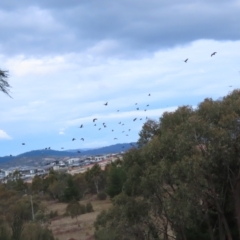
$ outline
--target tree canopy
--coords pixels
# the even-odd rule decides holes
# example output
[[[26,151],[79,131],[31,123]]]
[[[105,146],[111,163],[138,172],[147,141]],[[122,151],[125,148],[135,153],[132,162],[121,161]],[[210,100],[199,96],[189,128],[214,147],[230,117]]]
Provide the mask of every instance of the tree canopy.
[[[173,239],[182,240],[207,239],[212,240],[217,239],[226,240],[240,239],[240,90],[235,90],[221,100],[206,99],[194,109],[190,106],[182,106],[173,112],[165,112],[158,121],[149,121],[145,123],[140,133],[139,143],[140,149],[134,148],[127,152],[123,158],[122,169],[125,176],[121,192],[113,198],[113,207],[107,211],[102,212],[98,217],[95,223],[95,239],[103,239],[108,233],[116,239],[161,239],[168,240]]]

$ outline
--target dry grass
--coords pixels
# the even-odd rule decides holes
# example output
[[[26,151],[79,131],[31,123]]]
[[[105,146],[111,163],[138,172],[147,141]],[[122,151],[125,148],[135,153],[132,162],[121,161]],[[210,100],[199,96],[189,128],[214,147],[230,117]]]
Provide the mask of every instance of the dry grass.
[[[93,206],[94,212],[81,215],[78,218],[78,223],[75,217],[73,220],[70,216],[62,216],[64,215],[67,204],[61,203],[47,202],[47,206],[49,211],[58,211],[59,216],[51,221],[50,228],[53,232],[54,236],[61,240],[67,240],[71,239],[78,240],[93,240],[94,228],[93,224],[97,216],[102,210],[107,209],[111,206],[111,202],[109,199],[102,201],[97,200],[93,198],[90,199]],[[89,200],[84,200],[79,202],[82,204],[86,204]],[[78,225],[79,222],[79,227]]]

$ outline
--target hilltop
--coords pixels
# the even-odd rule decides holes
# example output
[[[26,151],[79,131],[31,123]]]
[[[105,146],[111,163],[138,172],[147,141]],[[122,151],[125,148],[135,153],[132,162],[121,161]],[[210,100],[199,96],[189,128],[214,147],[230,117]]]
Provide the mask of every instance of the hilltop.
[[[117,153],[128,150],[128,149],[133,148],[132,147],[131,143],[121,143],[123,144],[117,144],[99,148],[86,150],[86,149],[80,150],[82,149],[68,150],[61,151],[55,150],[35,150],[28,152],[23,153],[16,156],[9,157],[11,156],[0,157],[0,167],[2,168],[27,165],[30,166],[39,166],[43,164],[44,164],[45,160],[49,158],[53,158],[57,159],[65,157],[79,157],[97,155],[115,153]],[[135,147],[137,143],[132,143]],[[80,151],[80,153],[77,152]]]

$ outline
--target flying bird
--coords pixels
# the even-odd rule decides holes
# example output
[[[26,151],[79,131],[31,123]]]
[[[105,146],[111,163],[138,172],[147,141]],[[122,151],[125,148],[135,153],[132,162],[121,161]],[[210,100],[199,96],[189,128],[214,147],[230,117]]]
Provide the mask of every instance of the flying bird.
[[[121,124],[121,122],[118,123]]]
[[[115,141],[117,138],[114,138]]]
[[[228,87],[232,87],[232,85],[231,85]]]
[[[143,110],[146,111],[146,110],[147,109]]]
[[[101,130],[101,128],[100,128],[97,130]]]
[[[184,61],[186,64],[188,60],[188,58],[185,60]]]
[[[119,112],[119,110],[116,111]]]
[[[124,133],[124,131],[121,132]]]
[[[93,121],[94,122],[98,119],[96,118],[94,118]]]
[[[148,96],[151,96],[150,92]]]
[[[82,125],[78,128],[82,128],[83,127],[83,123]]]
[[[130,128],[129,131],[131,130]]]
[[[103,105],[107,106],[108,104],[108,102],[107,102]]]
[[[84,138],[81,138],[82,141],[84,141]]]
[[[139,110],[139,108],[136,108],[136,110]]]
[[[211,55],[211,57],[215,55],[217,52],[213,52]]]
[[[134,104],[137,105],[137,103]]]
[[[114,131],[113,129],[112,132]]]
[[[96,126],[96,124],[93,125]]]
[[[145,105],[148,107],[149,105],[150,104]]]
[[[142,120],[142,118],[139,119]]]
[[[64,149],[64,147],[61,147],[61,149]]]
[[[76,140],[77,139],[73,138],[72,141]]]
[[[133,121],[136,121],[137,118],[134,118]]]
[[[22,145],[25,145],[25,143],[22,143]]]
[[[78,153],[81,153],[81,151],[78,151]]]

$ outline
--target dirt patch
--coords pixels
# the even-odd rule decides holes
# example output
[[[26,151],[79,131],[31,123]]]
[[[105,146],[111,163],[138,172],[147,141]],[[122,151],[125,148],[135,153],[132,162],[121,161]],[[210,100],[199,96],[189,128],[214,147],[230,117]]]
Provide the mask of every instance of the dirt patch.
[[[61,240],[75,239],[76,240],[93,240],[94,228],[93,224],[98,214],[103,210],[108,209],[112,205],[110,200],[108,199],[102,201],[96,200],[96,198],[92,196],[91,201],[93,206],[94,212],[81,215],[78,217],[78,221],[75,217],[73,220],[70,216],[62,216],[64,215],[67,204],[63,203],[57,203],[51,202],[47,203],[48,209],[50,211],[58,211],[59,216],[51,220],[51,223],[49,227],[53,232],[54,236]],[[85,204],[90,200],[84,200],[79,202],[82,204]]]

